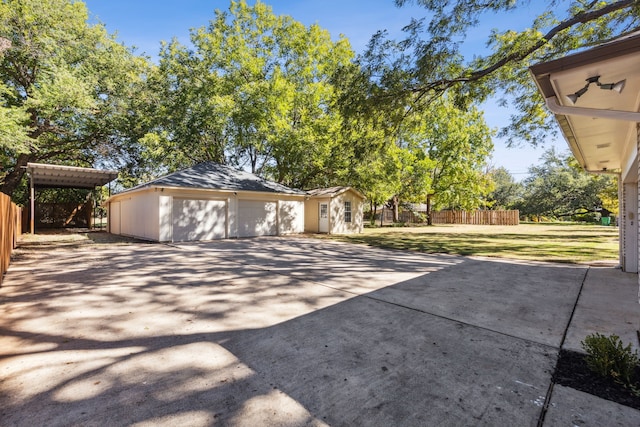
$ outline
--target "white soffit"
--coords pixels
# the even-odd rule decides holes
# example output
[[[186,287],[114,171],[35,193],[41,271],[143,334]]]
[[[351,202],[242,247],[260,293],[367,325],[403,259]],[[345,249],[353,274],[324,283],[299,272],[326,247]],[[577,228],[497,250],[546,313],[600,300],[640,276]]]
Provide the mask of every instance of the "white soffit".
[[[550,79],[560,105],[570,107],[637,112],[640,104],[640,54],[623,56],[577,68],[551,73]],[[575,139],[575,145],[571,147],[577,157],[582,158],[583,166],[590,171],[619,171],[624,168],[624,153],[628,151],[628,144],[635,144],[636,136],[636,122],[567,114],[566,119]],[[588,89],[574,104],[566,97],[585,86],[587,78],[600,76],[600,83],[615,83],[626,79],[625,86],[621,93],[610,90],[604,90],[592,83]]]

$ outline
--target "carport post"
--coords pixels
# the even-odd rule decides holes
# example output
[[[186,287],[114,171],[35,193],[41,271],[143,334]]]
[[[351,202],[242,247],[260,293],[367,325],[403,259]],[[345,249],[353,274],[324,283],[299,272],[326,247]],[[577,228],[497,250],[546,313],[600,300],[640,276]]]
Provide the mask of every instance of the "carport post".
[[[30,232],[33,236],[34,233],[35,217],[35,198],[34,181],[33,174],[30,174],[30,209],[31,213],[30,218]]]

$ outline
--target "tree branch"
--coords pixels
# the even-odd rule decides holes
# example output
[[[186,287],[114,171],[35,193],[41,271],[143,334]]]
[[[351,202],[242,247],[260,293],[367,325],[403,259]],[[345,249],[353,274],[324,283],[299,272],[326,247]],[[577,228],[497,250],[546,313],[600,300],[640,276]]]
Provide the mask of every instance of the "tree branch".
[[[571,18],[561,22],[546,33],[539,41],[529,48],[522,51],[509,54],[488,67],[473,71],[467,75],[460,76],[452,79],[441,79],[410,90],[415,93],[421,93],[435,90],[438,91],[443,91],[459,83],[465,83],[477,81],[493,73],[502,67],[510,63],[520,61],[538,50],[547,44],[562,31],[580,23],[586,23],[594,20],[611,13],[636,5],[640,4],[639,0],[623,0],[609,4],[597,10],[579,13]]]

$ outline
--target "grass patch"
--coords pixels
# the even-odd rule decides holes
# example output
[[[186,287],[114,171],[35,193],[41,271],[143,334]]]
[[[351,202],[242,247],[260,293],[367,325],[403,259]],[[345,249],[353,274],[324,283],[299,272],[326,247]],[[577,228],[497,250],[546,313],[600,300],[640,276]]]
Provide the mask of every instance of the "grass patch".
[[[428,227],[365,228],[363,234],[326,236],[331,239],[380,247],[424,252],[482,256],[569,263],[590,263],[604,261],[616,262],[618,258],[618,228],[593,225],[571,224],[523,224],[516,226],[437,225]]]

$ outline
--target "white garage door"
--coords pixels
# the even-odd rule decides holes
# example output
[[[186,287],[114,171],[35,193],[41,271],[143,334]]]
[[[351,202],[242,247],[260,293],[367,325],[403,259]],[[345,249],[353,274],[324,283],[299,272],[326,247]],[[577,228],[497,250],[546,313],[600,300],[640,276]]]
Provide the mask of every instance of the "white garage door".
[[[191,241],[221,239],[226,237],[226,201],[219,200],[187,199],[174,198],[172,210],[173,241]]]
[[[276,218],[276,202],[270,202],[250,200],[239,200],[238,205],[238,235],[241,237],[246,237],[270,235],[277,235]]]

